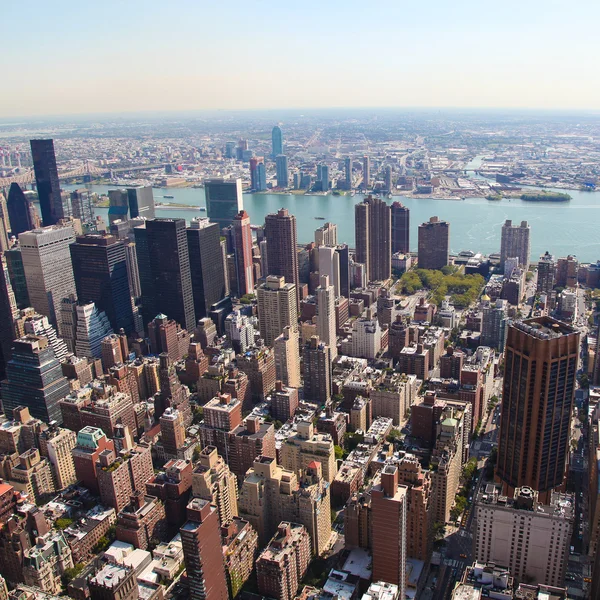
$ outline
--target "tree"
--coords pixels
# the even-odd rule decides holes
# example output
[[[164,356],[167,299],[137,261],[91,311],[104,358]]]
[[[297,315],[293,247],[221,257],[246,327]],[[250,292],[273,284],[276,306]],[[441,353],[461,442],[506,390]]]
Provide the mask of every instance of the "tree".
[[[65,569],[61,577],[62,582],[65,588],[67,587],[71,581],[78,577],[85,567],[85,563],[78,563],[73,567]]]
[[[457,496],[456,498],[454,507],[451,509],[450,514],[451,519],[455,521],[457,520],[467,507],[468,502],[464,496]]]
[[[193,423],[196,424],[200,423],[203,419],[203,407],[199,406],[194,406],[193,409]]]
[[[441,522],[437,521],[433,523],[433,532],[434,540],[440,540],[444,538],[446,530],[446,524]]]
[[[94,554],[98,554],[103,551],[107,549],[110,544],[109,540],[106,536],[102,536],[98,541],[96,545],[94,546],[93,551]]]
[[[336,460],[340,460],[343,458],[344,452],[343,448],[338,445],[334,445],[334,449],[335,457]]]
[[[70,518],[66,517],[61,517],[55,521],[55,525],[57,529],[63,530],[70,526],[73,522],[74,521]]]
[[[580,380],[580,387],[585,389],[589,388],[590,383],[588,375],[585,373],[581,375]]]
[[[394,443],[401,440],[402,439],[402,435],[401,431],[397,428],[393,428],[388,435],[386,439],[389,443]]]
[[[194,463],[198,461],[200,457],[201,453],[201,450],[199,446],[196,446],[194,449],[192,458],[192,462]]]

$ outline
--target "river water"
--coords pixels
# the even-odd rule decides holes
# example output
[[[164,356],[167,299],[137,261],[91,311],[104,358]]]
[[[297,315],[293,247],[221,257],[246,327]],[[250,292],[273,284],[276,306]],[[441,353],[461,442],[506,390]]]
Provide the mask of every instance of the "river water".
[[[410,241],[411,249],[417,251],[417,226],[434,215],[449,222],[451,252],[470,250],[486,253],[500,252],[501,226],[507,218],[515,222],[528,221],[531,226],[532,260],[536,259],[547,250],[558,257],[574,253],[580,261],[591,262],[600,259],[600,236],[598,232],[598,220],[600,213],[600,193],[567,191],[572,197],[571,202],[559,203],[526,202],[518,199],[495,201],[489,201],[484,198],[470,198],[463,200],[445,200],[396,196],[386,202],[400,201],[409,207],[411,223]],[[314,240],[314,230],[325,222],[314,218],[319,216],[338,225],[338,241],[354,246],[354,205],[363,199],[362,195],[349,196],[315,195],[244,194],[244,207],[250,216],[252,224],[263,225],[265,215],[284,207],[297,217],[298,242],[305,243]],[[155,201],[178,203],[196,207],[205,206],[204,188],[154,188]],[[180,217],[189,220],[198,216],[207,216],[205,211],[182,209],[157,209],[157,217]],[[91,185],[92,192],[103,193],[118,186]],[[95,213],[107,219],[108,208],[96,208]],[[83,187],[64,185],[64,190]],[[173,195],[173,199],[163,199],[163,195]]]

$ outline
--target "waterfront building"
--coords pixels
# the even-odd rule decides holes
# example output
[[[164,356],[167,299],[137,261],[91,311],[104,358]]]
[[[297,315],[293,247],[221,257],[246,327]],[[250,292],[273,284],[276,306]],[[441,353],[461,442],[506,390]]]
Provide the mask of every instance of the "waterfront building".
[[[449,264],[449,249],[450,227],[449,223],[445,221],[441,221],[436,215],[427,222],[420,225],[418,229],[418,267],[424,269],[440,269]]]
[[[242,185],[240,177],[232,180],[218,179],[209,179],[204,182],[207,214],[211,222],[215,223],[221,228],[231,225],[236,214],[243,210],[243,204]]]
[[[502,227],[500,256],[502,266],[510,258],[517,258],[519,267],[527,269],[529,265],[531,249],[530,242],[530,227],[526,221],[522,221],[520,225],[513,225],[511,220],[506,220]]]
[[[395,201],[391,206],[391,242],[392,254],[398,253],[406,254],[410,252],[410,210],[399,201]]]
[[[280,155],[276,155],[276,171],[277,187],[279,188],[286,189],[289,185],[289,179],[288,160],[287,156],[283,154],[278,154]]]
[[[383,199],[370,197],[355,206],[355,225],[356,247],[355,260],[366,265],[367,281],[378,281],[388,279],[391,275],[391,209]]]

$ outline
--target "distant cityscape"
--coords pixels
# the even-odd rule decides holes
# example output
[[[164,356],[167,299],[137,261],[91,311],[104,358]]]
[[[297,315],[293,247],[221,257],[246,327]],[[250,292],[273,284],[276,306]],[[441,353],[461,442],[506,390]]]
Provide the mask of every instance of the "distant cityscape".
[[[492,253],[470,243],[453,252],[451,234],[461,217],[415,217],[414,200],[446,200],[449,207],[484,197],[490,206],[535,206],[542,215],[584,193],[593,204],[599,176],[600,124],[594,116],[529,118],[515,113],[382,112],[377,115],[310,112],[283,116],[224,113],[219,117],[5,123],[0,145],[0,598],[22,599],[161,600],[258,600],[480,600],[600,598],[600,436],[600,261],[579,260],[575,251],[554,255],[555,240],[544,230],[545,252],[533,255],[532,234],[545,223],[516,217],[531,214],[511,209],[493,227],[499,244]],[[348,196],[349,226],[313,213],[314,231],[299,235],[298,215],[286,207],[257,212],[266,195],[323,196],[323,206]],[[180,204],[168,190],[202,187],[203,205]],[[555,237],[577,237],[567,224]]]

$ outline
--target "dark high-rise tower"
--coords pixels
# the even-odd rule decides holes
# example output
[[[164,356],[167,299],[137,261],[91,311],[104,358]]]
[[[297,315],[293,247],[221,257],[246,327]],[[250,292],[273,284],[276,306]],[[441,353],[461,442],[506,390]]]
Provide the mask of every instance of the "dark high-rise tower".
[[[146,323],[162,312],[188,330],[192,330],[195,325],[194,301],[193,297],[185,219],[158,218],[146,222],[144,226],[134,228],[136,242],[142,298],[142,309],[144,321]]]
[[[382,199],[369,197],[355,206],[355,224],[356,262],[365,264],[368,281],[376,281],[388,279],[391,275],[391,209]]]
[[[122,327],[128,335],[134,330],[133,312],[127,267],[126,252],[124,244],[112,235],[90,234],[77,237],[76,242],[70,245],[70,251],[78,300],[83,303],[94,302],[98,310],[105,312],[114,331],[119,331]]]
[[[44,140],[31,140],[30,142],[37,188],[42,219],[44,226],[55,225],[59,219],[64,218],[64,210],[61,195],[53,141],[52,139],[46,139]]]
[[[299,299],[299,284],[296,219],[294,215],[290,215],[287,209],[282,208],[276,213],[269,214],[265,218],[265,234],[267,241],[268,271],[265,275],[275,275],[284,277],[286,283],[291,283],[296,285],[297,298]]]
[[[434,216],[427,222],[420,225],[418,229],[418,264],[419,268],[428,269],[440,269],[449,264],[449,229],[450,225],[445,221],[440,221],[438,217]]]
[[[279,155],[283,154],[283,137],[281,128],[278,126],[274,126],[272,130],[272,157],[274,158]]]
[[[11,419],[13,410],[18,406],[26,406],[34,418],[38,418],[48,423],[53,420],[62,423],[62,416],[59,403],[70,391],[68,381],[62,374],[61,365],[49,344],[47,338],[29,335],[14,341],[11,358],[8,362],[6,368],[7,379],[1,385],[4,412]]]
[[[391,212],[392,226],[391,224],[392,253],[398,253],[396,252],[407,253],[410,251],[410,212],[408,208],[404,206],[401,202],[395,201],[391,206]]]
[[[152,188],[151,186],[138,186],[136,187],[127,188],[127,192],[129,208],[129,216],[131,220],[140,217],[148,219],[155,219],[155,205]]]
[[[17,236],[24,231],[28,231],[34,228],[31,216],[29,203],[23,191],[17,183],[13,182],[10,187],[7,202],[7,206],[10,224],[10,228],[12,235]]]
[[[206,202],[207,214],[211,222],[216,223],[222,228],[231,225],[234,218],[243,208],[243,201],[241,179],[238,178],[229,180],[219,179],[212,179],[205,181],[204,185]]]
[[[225,295],[225,275],[220,242],[220,235],[219,226],[205,218],[199,218],[192,221],[187,231],[187,239],[195,315],[197,319],[207,317],[212,305],[220,301]]]
[[[549,492],[563,483],[567,456],[569,449],[571,415],[573,407],[580,338],[579,332],[563,323],[547,317],[538,317],[509,325],[506,346],[501,418],[496,475],[503,483],[505,493],[511,498],[515,488],[527,486],[549,497]]]

